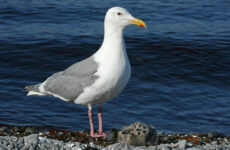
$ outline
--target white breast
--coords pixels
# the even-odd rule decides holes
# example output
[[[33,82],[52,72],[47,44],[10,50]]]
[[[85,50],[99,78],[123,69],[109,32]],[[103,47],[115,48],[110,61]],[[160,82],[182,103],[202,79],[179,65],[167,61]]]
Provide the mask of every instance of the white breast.
[[[99,63],[99,67],[95,75],[99,76],[99,78],[92,86],[85,88],[83,93],[75,100],[75,103],[85,105],[99,104],[100,105],[104,103],[106,101],[113,98],[121,92],[124,88],[128,82],[129,78],[130,78],[131,70],[130,64],[126,53],[126,50],[123,43],[122,44],[120,43],[121,44],[117,44],[116,43],[116,47],[110,47],[113,45],[105,45],[105,47],[101,47],[101,48],[98,52],[94,54],[94,57],[95,61]]]

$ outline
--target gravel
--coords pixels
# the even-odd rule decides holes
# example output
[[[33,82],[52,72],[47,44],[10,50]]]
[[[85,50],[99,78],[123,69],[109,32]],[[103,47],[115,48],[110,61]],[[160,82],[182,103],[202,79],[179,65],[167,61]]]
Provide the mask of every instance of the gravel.
[[[10,149],[19,150],[184,150],[182,149],[191,150],[230,150],[230,144],[226,142],[227,143],[218,144],[217,141],[212,141],[211,143],[207,143],[202,145],[193,145],[189,144],[186,140],[180,140],[176,143],[168,144],[162,144],[155,146],[137,146],[139,147],[129,146],[117,143],[107,146],[103,146],[97,145],[92,142],[88,144],[84,144],[77,142],[70,142],[72,141],[66,142],[62,141],[39,136],[39,134],[32,134],[30,135],[21,137],[9,136],[0,136],[0,150],[6,150]]]

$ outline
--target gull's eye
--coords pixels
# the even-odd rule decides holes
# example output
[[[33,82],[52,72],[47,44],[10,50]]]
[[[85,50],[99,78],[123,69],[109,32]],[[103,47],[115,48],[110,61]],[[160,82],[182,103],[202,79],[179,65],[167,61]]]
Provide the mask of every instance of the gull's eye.
[[[118,12],[117,15],[120,16],[121,14],[122,13]]]

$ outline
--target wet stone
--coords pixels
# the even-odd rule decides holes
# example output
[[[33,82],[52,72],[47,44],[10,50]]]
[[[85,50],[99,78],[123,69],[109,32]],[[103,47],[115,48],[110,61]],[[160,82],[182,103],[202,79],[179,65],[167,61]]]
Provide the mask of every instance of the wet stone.
[[[221,133],[217,132],[209,132],[208,135],[209,138],[217,138],[225,136]]]
[[[34,133],[34,129],[29,127],[28,126],[25,130],[25,133],[29,134]]]

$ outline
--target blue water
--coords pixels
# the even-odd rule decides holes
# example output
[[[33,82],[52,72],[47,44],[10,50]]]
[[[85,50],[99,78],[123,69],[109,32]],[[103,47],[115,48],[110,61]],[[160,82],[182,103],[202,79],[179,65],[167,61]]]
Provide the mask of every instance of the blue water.
[[[132,67],[132,76],[125,90],[113,100],[107,102],[103,107],[103,116],[104,126],[107,130],[113,128],[119,128],[135,121],[141,121],[155,125],[159,132],[199,132],[218,131],[230,135],[230,24],[230,2],[226,0],[219,0],[213,1],[207,0],[197,1],[191,0],[187,1],[179,0],[150,0],[140,1],[136,0],[120,2],[109,0],[54,0],[50,1],[42,0],[0,0],[0,124],[48,126],[60,127],[72,130],[84,130],[89,128],[88,124],[87,107],[80,106],[49,97],[27,97],[23,86],[41,82],[54,73],[62,70],[74,63],[91,55],[99,48],[103,37],[103,22],[105,13],[109,7],[121,6],[126,8],[136,17],[145,21],[148,26],[146,30],[135,26],[128,27],[125,32],[127,51]],[[94,107],[95,114],[98,108]],[[95,125],[97,128],[97,122],[95,118]]]

